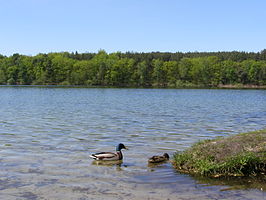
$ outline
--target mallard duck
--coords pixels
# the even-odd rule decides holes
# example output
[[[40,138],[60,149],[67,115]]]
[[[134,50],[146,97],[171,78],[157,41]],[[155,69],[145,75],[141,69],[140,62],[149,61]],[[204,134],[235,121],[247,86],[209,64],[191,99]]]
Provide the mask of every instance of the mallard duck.
[[[106,161],[110,161],[121,160],[123,159],[123,155],[122,154],[121,149],[128,149],[124,146],[125,145],[121,143],[119,144],[118,144],[116,148],[116,152],[115,153],[111,152],[102,152],[90,155],[90,157],[96,160]]]
[[[150,158],[149,157],[148,163],[158,163],[163,162],[169,160],[169,155],[166,153],[165,153],[161,156],[159,156],[157,155]]]

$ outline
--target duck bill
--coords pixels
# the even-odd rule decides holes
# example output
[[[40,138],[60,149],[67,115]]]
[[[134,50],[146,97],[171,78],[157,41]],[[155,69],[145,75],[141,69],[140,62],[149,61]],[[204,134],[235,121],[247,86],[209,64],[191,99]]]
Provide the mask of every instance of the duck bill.
[[[125,149],[128,150],[129,150],[129,148],[125,146]]]

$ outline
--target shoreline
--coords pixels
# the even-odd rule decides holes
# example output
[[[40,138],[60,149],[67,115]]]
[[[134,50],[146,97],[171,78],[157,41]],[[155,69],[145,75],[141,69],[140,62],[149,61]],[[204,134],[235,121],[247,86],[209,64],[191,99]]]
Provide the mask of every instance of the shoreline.
[[[239,84],[234,85],[228,84],[230,85],[218,85],[218,88],[225,89],[266,89],[266,85],[260,85],[262,86],[256,85],[237,85]]]
[[[54,88],[52,87],[63,88],[116,88],[135,89],[266,89],[266,85],[260,85],[262,86],[256,85],[243,85],[239,84],[233,85],[227,85],[209,86],[210,87],[204,86],[199,86],[195,85],[193,86],[173,87],[159,87],[153,86],[147,87],[127,86],[112,86],[92,85],[58,85],[54,84],[40,85],[2,85],[0,83],[0,87],[49,87]]]

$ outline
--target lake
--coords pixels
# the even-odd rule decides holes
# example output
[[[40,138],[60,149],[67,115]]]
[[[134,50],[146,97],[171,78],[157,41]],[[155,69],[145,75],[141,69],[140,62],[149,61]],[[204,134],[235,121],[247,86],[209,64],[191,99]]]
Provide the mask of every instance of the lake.
[[[166,152],[171,156],[177,151],[184,150],[199,140],[232,135],[237,133],[261,129],[266,127],[266,90],[166,89],[124,89],[39,87],[15,87],[1,86],[0,91],[0,135],[1,139],[0,150],[0,199],[169,199],[266,199],[265,185],[235,178],[234,180],[205,179],[201,177],[194,177],[176,172],[169,163],[151,166],[147,164],[148,158],[154,155],[159,155]],[[89,154],[104,151],[115,151],[116,144],[122,142],[130,149],[123,151],[124,159],[122,163],[104,164],[94,162],[89,158]]]

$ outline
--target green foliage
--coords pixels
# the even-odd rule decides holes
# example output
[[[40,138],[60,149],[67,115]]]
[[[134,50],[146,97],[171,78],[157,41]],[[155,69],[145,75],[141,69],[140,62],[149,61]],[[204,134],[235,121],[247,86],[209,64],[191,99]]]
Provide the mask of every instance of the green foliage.
[[[146,61],[144,61],[140,62],[137,66],[137,77],[138,75],[137,84],[139,86],[143,86],[141,87],[149,86],[150,84],[150,77],[151,77],[148,64]]]
[[[72,53],[65,52],[59,53],[39,54],[35,56],[27,56],[16,54],[9,57],[0,56],[0,84],[37,85],[58,85],[62,84],[77,85],[118,86],[151,87],[149,86],[162,87],[215,87],[219,85],[266,85],[266,61],[265,50],[258,53],[235,52],[211,52],[167,53],[156,52],[148,53],[120,52],[108,54],[103,49],[96,53],[85,53],[79,54],[78,52]]]

